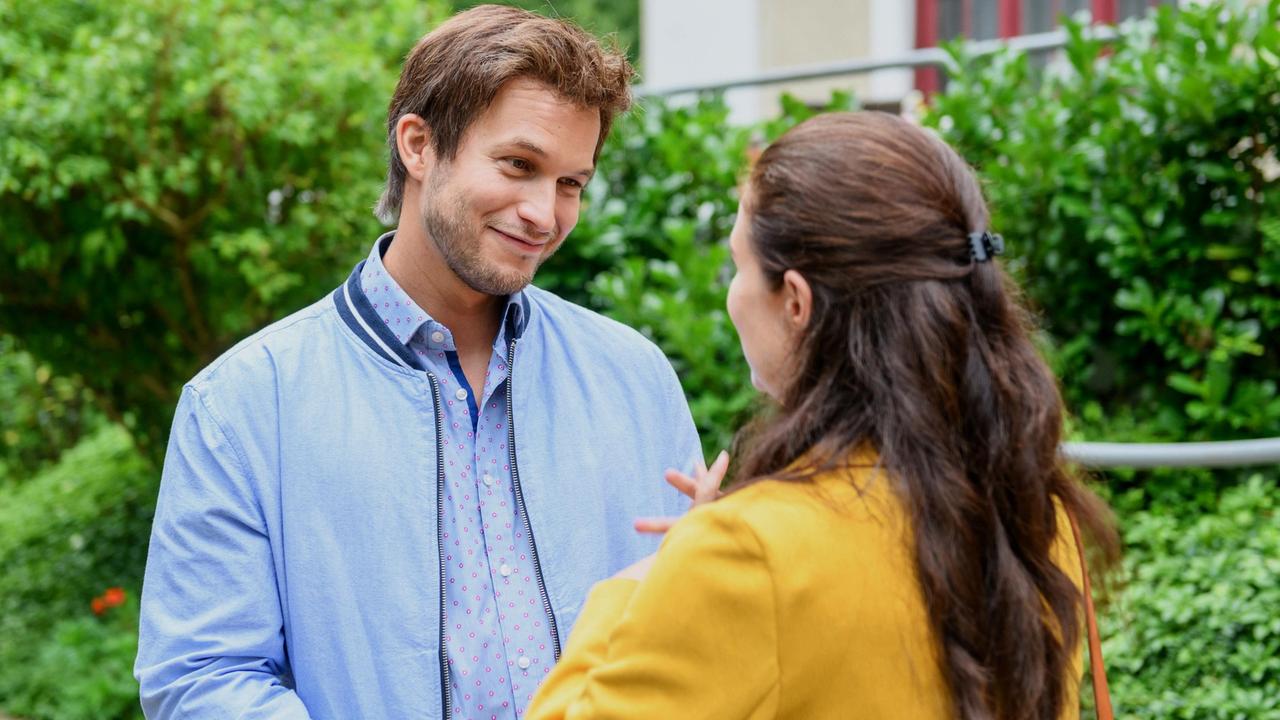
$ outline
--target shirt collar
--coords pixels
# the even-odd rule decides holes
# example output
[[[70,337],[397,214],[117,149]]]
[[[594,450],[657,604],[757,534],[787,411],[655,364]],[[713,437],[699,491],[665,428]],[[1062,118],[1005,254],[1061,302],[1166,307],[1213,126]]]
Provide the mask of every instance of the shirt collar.
[[[437,322],[411,298],[386,270],[382,259],[396,234],[394,230],[382,235],[376,240],[360,270],[360,287],[372,306],[377,310],[398,309],[397,316],[404,319],[403,323],[384,322],[401,343],[407,345],[423,327],[435,325],[448,335],[448,328]],[[508,340],[521,337],[528,321],[528,299],[522,290],[507,296],[503,315],[505,336]],[[451,335],[447,343],[452,346]]]

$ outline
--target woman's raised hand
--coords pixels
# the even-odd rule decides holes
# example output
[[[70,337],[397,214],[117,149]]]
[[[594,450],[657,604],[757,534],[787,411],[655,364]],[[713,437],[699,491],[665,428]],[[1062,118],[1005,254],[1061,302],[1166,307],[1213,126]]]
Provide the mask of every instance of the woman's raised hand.
[[[700,460],[692,477],[674,469],[668,469],[665,473],[666,481],[691,499],[694,507],[718,498],[721,494],[720,489],[730,459],[727,451],[722,451],[709,468]],[[640,532],[653,533],[664,533],[680,518],[676,517],[660,517],[658,518],[640,518],[635,521],[635,529]]]

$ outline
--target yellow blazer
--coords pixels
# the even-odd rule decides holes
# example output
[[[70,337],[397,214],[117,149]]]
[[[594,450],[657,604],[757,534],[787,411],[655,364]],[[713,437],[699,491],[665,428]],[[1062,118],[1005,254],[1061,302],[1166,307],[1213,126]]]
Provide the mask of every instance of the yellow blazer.
[[[794,718],[905,718],[925,720],[952,717],[949,695],[914,568],[907,511],[881,472],[860,468],[850,475],[820,477],[814,485],[764,481],[693,510],[670,530],[645,581],[611,579],[596,584],[589,595],[561,659],[533,697],[526,720],[643,718],[647,720]],[[1069,523],[1062,514],[1056,556],[1060,565],[1080,587],[1080,571]],[[1082,652],[1077,649],[1064,718],[1077,718]]]

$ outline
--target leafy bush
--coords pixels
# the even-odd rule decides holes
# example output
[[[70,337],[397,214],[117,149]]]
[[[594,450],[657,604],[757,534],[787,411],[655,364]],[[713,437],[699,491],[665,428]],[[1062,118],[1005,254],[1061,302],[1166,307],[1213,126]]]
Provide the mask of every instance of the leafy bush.
[[[1255,474],[1240,486],[1227,489],[1216,506],[1206,513],[1197,508],[1176,512],[1167,507],[1130,513],[1124,519],[1126,585],[1120,590],[1117,603],[1100,619],[1112,691],[1118,716],[1236,720],[1280,717],[1280,536],[1280,494],[1275,473],[1267,476]]]
[[[0,488],[38,471],[57,459],[63,449],[73,446],[85,434],[100,426],[103,420],[81,378],[55,376],[49,366],[39,362],[29,354],[16,350],[16,340],[9,336],[0,336],[0,424]]]
[[[1057,348],[1055,359],[1070,404],[1080,410],[1082,425],[1093,437],[1184,440],[1280,435],[1280,403],[1275,380],[1280,370],[1280,332],[1280,188],[1276,147],[1280,140],[1280,3],[1212,3],[1180,9],[1162,8],[1151,20],[1124,25],[1119,40],[1108,45],[1084,38],[1080,24],[1072,24],[1064,61],[1041,74],[1024,54],[1007,52],[975,59],[956,45],[947,88],[924,118],[980,169],[994,209],[994,226],[1009,242],[1011,263],[1040,307]]]
[[[639,61],[641,21],[640,0],[496,0],[498,4],[515,6],[553,17],[569,17],[594,35],[614,38],[620,48],[625,49],[632,63]],[[453,7],[459,11],[495,0],[454,0]]]
[[[159,455],[180,384],[238,338],[331,290],[381,229],[370,212],[385,176],[384,111],[403,55],[442,12],[441,2],[316,0],[277,2],[59,0],[34,11],[23,3],[0,2],[0,278],[0,331],[11,333],[58,375],[74,375],[91,356],[95,370],[84,379],[112,417],[132,419],[135,438],[152,457]]]
[[[89,696],[98,682],[118,695],[121,681],[107,665],[101,673],[91,667],[95,657],[113,663],[126,652],[120,626],[112,630],[91,625],[91,600],[109,586],[124,586],[131,596],[140,587],[156,490],[156,475],[119,426],[108,425],[66,453],[57,465],[22,483],[0,490],[0,621],[0,707],[38,717],[66,718],[62,711],[39,714],[35,710],[62,697],[54,690],[65,685],[69,694],[80,682]],[[58,654],[80,654],[83,677],[75,677],[71,667],[56,669],[58,663],[68,659]],[[123,607],[112,612],[123,624],[136,619],[136,608]],[[93,642],[90,646],[74,648],[76,638]],[[47,679],[35,670],[54,671]]]
[[[128,599],[122,606],[105,609],[98,618],[91,614],[87,605],[73,617],[58,621],[47,637],[42,637],[30,663],[13,668],[16,692],[7,702],[8,710],[34,720],[123,720],[143,717],[138,699],[138,686],[132,675],[132,668],[138,645],[138,606],[135,593],[125,591]]]

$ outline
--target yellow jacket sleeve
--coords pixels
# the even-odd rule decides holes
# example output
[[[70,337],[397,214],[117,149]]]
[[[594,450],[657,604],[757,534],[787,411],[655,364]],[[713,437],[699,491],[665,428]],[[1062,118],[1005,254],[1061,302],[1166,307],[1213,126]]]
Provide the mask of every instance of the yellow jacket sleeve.
[[[656,718],[727,719],[774,717],[778,700],[777,623],[774,589],[763,547],[749,527],[713,505],[693,511],[669,532],[645,581],[610,580],[597,584],[590,594],[561,659],[535,695],[526,713],[527,720]]]

